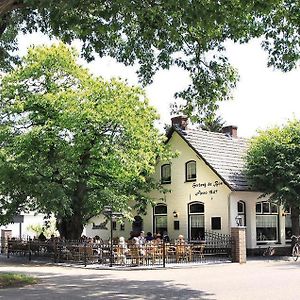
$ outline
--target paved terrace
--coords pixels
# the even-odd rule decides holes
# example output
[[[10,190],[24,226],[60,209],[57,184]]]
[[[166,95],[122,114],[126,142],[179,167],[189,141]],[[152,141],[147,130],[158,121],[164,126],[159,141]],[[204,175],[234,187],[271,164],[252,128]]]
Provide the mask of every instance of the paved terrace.
[[[237,299],[250,300],[270,299],[274,300],[290,299],[288,300],[299,299],[300,291],[300,262],[294,262],[290,260],[251,260],[242,265],[233,263],[202,265],[191,267],[182,265],[176,268],[145,270],[139,270],[93,269],[81,267],[71,267],[32,263],[28,264],[17,263],[13,260],[0,258],[0,272],[20,272],[40,277],[40,284],[19,288],[0,289],[0,299],[28,299],[32,300],[39,299],[121,299],[125,300],[134,299],[171,299],[207,299],[233,300]]]

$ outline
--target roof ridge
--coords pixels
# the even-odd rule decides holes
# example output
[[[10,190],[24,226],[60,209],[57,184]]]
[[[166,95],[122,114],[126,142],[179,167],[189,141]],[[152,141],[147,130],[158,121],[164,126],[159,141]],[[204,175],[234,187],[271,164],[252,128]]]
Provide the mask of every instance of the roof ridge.
[[[216,132],[212,131],[204,130],[200,128],[188,128],[184,130],[181,129],[182,132],[184,133],[184,132],[188,133],[190,131],[197,133],[201,132],[210,135],[217,135],[221,137],[227,137],[232,139],[233,140],[242,140],[249,141],[250,139],[251,138],[242,137],[238,136],[238,137],[233,138],[229,135],[221,132]]]

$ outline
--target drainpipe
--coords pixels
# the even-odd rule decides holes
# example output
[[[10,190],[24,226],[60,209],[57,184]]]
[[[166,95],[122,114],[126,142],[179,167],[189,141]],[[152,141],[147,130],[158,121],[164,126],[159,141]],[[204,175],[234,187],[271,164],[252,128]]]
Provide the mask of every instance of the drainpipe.
[[[228,228],[229,226],[228,230],[229,234],[231,231],[231,226],[232,228],[231,219],[231,200],[232,190],[228,195]]]

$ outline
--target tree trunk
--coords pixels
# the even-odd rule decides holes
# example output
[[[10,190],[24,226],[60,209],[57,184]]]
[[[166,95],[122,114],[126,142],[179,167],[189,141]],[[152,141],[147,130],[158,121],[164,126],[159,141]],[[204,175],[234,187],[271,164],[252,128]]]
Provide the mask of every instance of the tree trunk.
[[[62,217],[61,220],[57,220],[57,228],[59,232],[61,237],[66,239],[67,240],[76,240],[80,239],[84,226],[82,220],[82,218],[78,215],[75,215],[67,217]]]
[[[299,220],[299,215],[300,211],[299,207],[292,207],[291,210],[291,215],[292,229],[292,233],[293,235],[298,236],[300,235]]]
[[[57,228],[61,236],[68,240],[76,240],[80,238],[85,224],[84,211],[84,206],[85,200],[87,196],[87,187],[86,182],[80,180],[77,184],[72,196],[71,201],[72,202],[71,207],[73,214],[70,216],[62,216],[60,220],[57,223]]]

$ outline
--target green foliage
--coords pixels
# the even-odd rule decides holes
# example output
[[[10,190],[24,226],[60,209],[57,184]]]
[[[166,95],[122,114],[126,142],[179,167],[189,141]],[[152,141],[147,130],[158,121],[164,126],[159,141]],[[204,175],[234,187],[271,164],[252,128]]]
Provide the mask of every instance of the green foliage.
[[[129,202],[142,202],[142,206],[147,204],[150,200],[143,195],[154,187],[159,188],[150,178],[158,158],[166,159],[169,154],[165,149],[164,139],[153,125],[158,116],[154,109],[148,105],[148,101],[140,88],[130,87],[115,79],[109,82],[93,77],[83,68],[76,64],[76,53],[62,44],[56,46],[31,48],[20,66],[2,78],[0,93],[0,141],[1,145],[0,158],[0,212],[2,222],[8,222],[13,214],[31,209],[48,214],[53,213],[58,220],[60,233],[67,238],[79,238],[84,224],[91,218],[99,214],[105,205],[112,205],[115,210],[129,214],[131,209]]]
[[[166,1],[156,0],[116,0],[112,1],[104,0],[99,1],[91,0],[49,0],[45,1],[37,0],[0,0],[0,67],[5,70],[9,67],[12,57],[12,50],[16,49],[17,32],[28,33],[39,30],[50,37],[54,36],[68,43],[77,38],[83,42],[82,54],[88,61],[92,59],[95,52],[102,56],[110,56],[127,65],[139,64],[139,77],[143,84],[151,83],[153,75],[160,69],[169,69],[173,64],[189,72],[192,83],[184,91],[179,91],[176,95],[186,101],[182,107],[175,106],[174,110],[180,110],[191,117],[194,122],[200,123],[207,114],[216,110],[219,101],[230,99],[232,89],[236,84],[238,77],[236,72],[229,63],[224,53],[224,42],[231,40],[235,42],[244,43],[253,38],[259,37],[263,39],[262,47],[269,53],[269,64],[285,71],[292,69],[299,59],[300,51],[299,43],[300,5],[297,0],[263,0],[253,1],[231,0],[214,1],[206,0],[170,0]]]
[[[273,128],[265,131],[261,131],[260,134],[251,141],[251,145],[246,158],[246,162],[247,174],[254,189],[271,195],[271,199],[287,207],[291,207],[300,208],[300,122],[296,120],[288,121],[286,126]]]
[[[225,123],[221,117],[214,114],[209,114],[205,120],[200,124],[200,128],[203,130],[209,131],[212,132],[222,132],[222,128],[223,128]]]
[[[48,238],[52,237],[51,236],[51,235],[58,236],[59,234],[57,231],[56,226],[56,222],[54,218],[52,218],[44,225],[38,224],[34,224],[27,226],[26,230],[33,232],[35,235],[35,237],[39,237],[39,236],[42,232]]]

